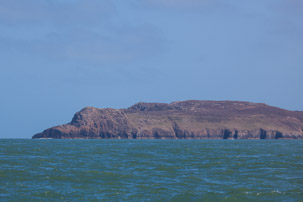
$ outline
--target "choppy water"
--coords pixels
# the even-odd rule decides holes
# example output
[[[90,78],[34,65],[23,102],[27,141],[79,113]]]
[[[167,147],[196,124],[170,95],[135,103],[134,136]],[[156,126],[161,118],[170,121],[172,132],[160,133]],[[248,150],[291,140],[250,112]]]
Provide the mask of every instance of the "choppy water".
[[[0,144],[0,202],[12,201],[16,202],[23,201],[130,201],[138,202],[145,201],[215,201],[276,201],[303,201],[303,141],[291,140],[274,140],[270,141],[252,140],[236,140],[232,141],[218,140],[23,140],[25,139],[15,140],[1,139]]]

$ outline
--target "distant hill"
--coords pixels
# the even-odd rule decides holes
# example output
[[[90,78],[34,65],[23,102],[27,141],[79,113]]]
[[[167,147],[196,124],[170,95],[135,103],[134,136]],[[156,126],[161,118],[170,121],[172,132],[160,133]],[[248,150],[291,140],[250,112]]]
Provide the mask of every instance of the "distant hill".
[[[204,101],[190,100],[188,101],[181,101],[168,104],[162,103],[138,103],[126,109],[112,109],[110,108],[100,109],[92,107],[87,107],[76,113],[70,123],[50,128],[33,136],[33,138],[51,138],[66,139],[71,138],[80,139],[283,139],[303,139],[303,111],[291,111],[258,103],[234,101]]]

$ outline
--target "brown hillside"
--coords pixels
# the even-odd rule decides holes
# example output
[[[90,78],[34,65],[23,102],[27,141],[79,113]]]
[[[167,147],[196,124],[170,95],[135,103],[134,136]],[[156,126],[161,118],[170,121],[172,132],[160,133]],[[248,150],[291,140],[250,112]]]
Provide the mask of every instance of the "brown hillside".
[[[258,103],[234,101],[199,101],[192,100],[188,101],[174,102],[169,104],[161,103],[138,103],[126,109],[100,109],[92,107],[87,107],[76,113],[70,123],[53,127],[33,136],[33,138],[82,138],[87,139],[94,138],[99,139],[104,138],[111,139],[277,139],[284,138],[299,139],[303,138],[303,112],[294,111],[290,111]]]

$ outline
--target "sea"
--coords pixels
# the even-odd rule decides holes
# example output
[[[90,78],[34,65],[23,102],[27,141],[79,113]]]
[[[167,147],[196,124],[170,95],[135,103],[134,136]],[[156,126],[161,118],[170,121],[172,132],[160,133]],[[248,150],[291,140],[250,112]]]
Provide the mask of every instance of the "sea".
[[[79,201],[140,202],[205,202],[229,202],[233,201],[246,202],[254,201],[291,202],[303,202],[303,140],[66,140],[44,139],[0,139],[0,202],[20,202],[41,201],[45,202],[66,201],[75,202]]]

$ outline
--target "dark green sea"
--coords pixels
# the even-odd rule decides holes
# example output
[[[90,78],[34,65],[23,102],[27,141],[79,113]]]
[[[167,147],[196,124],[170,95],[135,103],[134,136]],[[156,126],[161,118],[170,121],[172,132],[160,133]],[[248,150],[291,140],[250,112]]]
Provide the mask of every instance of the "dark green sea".
[[[152,201],[178,201],[182,202],[199,201],[217,202],[222,201],[267,201],[280,202],[303,201],[303,141],[297,140],[177,140],[41,140],[19,139],[0,139],[0,202],[47,201],[69,201],[73,202],[82,201],[131,201],[135,202]]]

